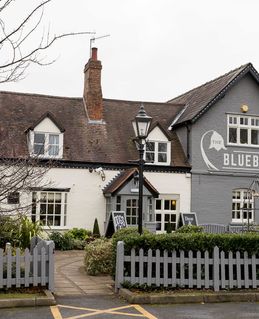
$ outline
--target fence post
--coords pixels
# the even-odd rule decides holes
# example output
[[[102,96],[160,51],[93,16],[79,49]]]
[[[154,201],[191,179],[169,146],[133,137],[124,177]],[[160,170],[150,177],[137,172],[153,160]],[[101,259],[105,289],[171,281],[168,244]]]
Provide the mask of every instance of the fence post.
[[[49,247],[48,252],[48,261],[49,259],[48,267],[49,265],[48,274],[48,289],[52,292],[54,292],[54,286],[55,288],[54,281],[54,243],[55,242],[51,241],[48,246]]]
[[[120,288],[124,278],[124,243],[123,241],[119,241],[117,244],[116,261],[116,265],[115,284],[115,292],[117,293],[119,288]]]
[[[213,252],[213,281],[214,291],[219,291],[219,248],[216,246],[215,245]]]

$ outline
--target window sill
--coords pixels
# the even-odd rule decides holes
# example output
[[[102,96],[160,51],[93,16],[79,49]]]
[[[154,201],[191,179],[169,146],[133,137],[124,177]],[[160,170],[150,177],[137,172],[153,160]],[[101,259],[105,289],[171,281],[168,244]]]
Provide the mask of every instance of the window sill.
[[[145,162],[145,165],[151,165],[166,166],[170,166],[170,163],[166,163],[160,162],[162,163],[158,162]]]
[[[67,226],[53,226],[51,227],[47,226],[43,226],[42,228],[47,231],[60,230],[68,230],[71,229]]]
[[[257,145],[240,144],[236,144],[228,143],[225,145],[228,147],[237,147],[252,148],[258,148],[259,146],[259,144]]]
[[[29,155],[33,158],[44,159],[61,159],[64,157],[61,155],[53,156],[47,155],[43,155],[31,154]]]

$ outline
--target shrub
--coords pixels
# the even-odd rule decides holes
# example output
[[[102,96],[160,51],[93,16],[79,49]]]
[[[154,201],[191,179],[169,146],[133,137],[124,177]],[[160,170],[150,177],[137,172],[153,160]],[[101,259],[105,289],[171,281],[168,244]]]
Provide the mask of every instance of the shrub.
[[[84,262],[86,271],[89,275],[108,274],[112,273],[111,272],[112,266],[112,244],[111,240],[103,238],[100,238],[88,244],[85,248],[86,253]]]
[[[18,237],[19,247],[24,249],[30,246],[30,242],[33,236],[40,236],[43,230],[43,229],[39,221],[33,222],[27,217],[25,216],[21,217],[21,218],[19,222]]]
[[[17,220],[6,216],[0,216],[0,248],[4,248],[6,243],[9,242],[10,242],[12,246],[17,246],[18,244],[18,224]]]
[[[72,236],[67,232],[62,234],[62,233],[57,231],[53,231],[49,236],[49,239],[54,241],[55,245],[55,249],[60,250],[69,250],[73,249],[74,245],[74,240]]]
[[[69,233],[74,239],[83,240],[87,240],[92,234],[93,233],[89,230],[82,228],[74,228],[70,230],[66,233]]]
[[[13,247],[19,247],[23,249],[29,247],[32,236],[40,236],[42,232],[42,227],[39,222],[33,222],[26,216],[22,216],[20,215],[15,218],[12,218],[4,216],[0,216],[0,247],[4,248],[5,244],[9,241]]]
[[[99,238],[100,236],[100,232],[97,218],[95,218],[93,229],[93,237]]]
[[[177,233],[198,233],[203,232],[203,227],[201,226],[189,225],[185,225],[181,227],[176,230]]]

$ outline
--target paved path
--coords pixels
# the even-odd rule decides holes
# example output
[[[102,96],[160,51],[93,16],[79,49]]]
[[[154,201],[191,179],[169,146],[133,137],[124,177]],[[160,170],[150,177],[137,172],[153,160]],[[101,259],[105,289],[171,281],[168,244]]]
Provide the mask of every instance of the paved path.
[[[114,287],[113,289],[114,282],[110,276],[90,276],[85,273],[83,261],[85,252],[83,251],[55,251],[55,294],[56,296],[97,295],[112,295],[114,292]]]

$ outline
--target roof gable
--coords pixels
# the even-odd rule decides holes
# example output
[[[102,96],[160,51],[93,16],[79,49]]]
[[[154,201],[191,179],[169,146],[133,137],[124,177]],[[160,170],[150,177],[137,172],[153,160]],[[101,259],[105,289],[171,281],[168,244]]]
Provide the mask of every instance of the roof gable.
[[[153,135],[155,134],[153,133],[157,134],[154,132],[156,128],[157,130],[158,128],[160,134],[164,135],[165,139],[168,139],[166,140],[170,141],[172,137],[168,134],[170,133],[165,130],[165,129],[159,122],[155,122],[152,126],[150,130],[148,135],[148,139]],[[153,139],[152,137],[151,139]]]
[[[138,169],[136,168],[132,168],[124,171],[120,173],[106,186],[103,190],[104,195],[114,195],[121,189],[137,174],[138,174]],[[158,197],[159,193],[153,185],[144,177],[144,185],[150,192],[154,197]]]
[[[30,130],[34,130],[44,119],[49,118],[61,132],[64,132],[65,130],[61,125],[59,122],[52,113],[48,111],[49,112],[46,112],[37,120],[33,123],[33,125],[28,128],[27,128],[25,132],[29,131]]]
[[[167,102],[170,103],[182,103],[186,105],[185,109],[180,115],[178,119],[173,123],[172,127],[176,127],[188,122],[194,123],[197,119],[201,116],[213,105],[221,98],[240,80],[247,74],[250,73],[255,80],[259,85],[259,75],[251,63],[248,63],[217,78],[185,93]]]

